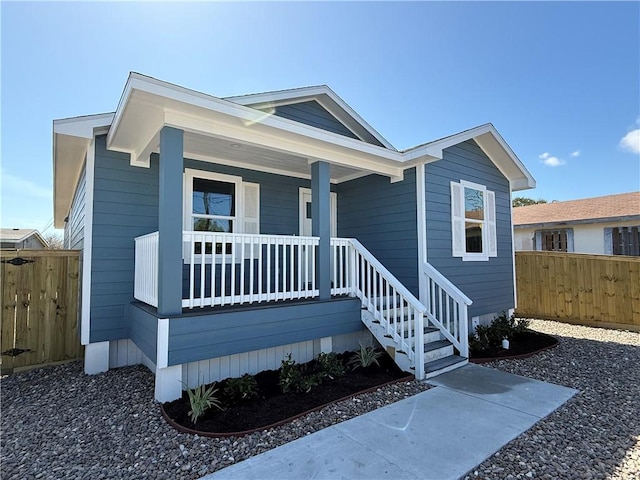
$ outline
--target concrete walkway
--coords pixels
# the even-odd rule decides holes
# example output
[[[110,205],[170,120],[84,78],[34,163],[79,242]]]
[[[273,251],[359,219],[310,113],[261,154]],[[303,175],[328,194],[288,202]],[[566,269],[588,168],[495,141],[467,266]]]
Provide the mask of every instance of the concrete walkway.
[[[570,399],[577,391],[572,389],[522,377],[475,365],[470,365],[439,376],[429,381],[435,388],[393,404],[322,430],[203,477],[208,480],[219,479],[296,479],[429,479],[440,480],[460,478],[498,450]]]

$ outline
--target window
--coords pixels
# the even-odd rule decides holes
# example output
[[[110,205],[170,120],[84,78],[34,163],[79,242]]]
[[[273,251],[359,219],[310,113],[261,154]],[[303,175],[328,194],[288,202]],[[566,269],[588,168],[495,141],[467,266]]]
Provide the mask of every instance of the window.
[[[184,229],[188,231],[200,231],[238,233],[259,233],[259,184],[243,182],[241,177],[189,169],[185,171],[185,185],[184,192],[185,200]],[[212,244],[205,244],[206,253],[212,253]],[[216,253],[221,254],[221,244],[216,247]],[[200,253],[200,245],[196,245],[195,253]],[[227,249],[230,254],[230,244]]]
[[[573,229],[559,229],[555,230],[547,230],[537,231],[535,234],[535,250],[542,251],[573,252]]]
[[[451,182],[452,234],[452,256],[460,257],[464,260],[488,260],[488,258],[497,256],[497,249],[495,211],[495,192],[487,190],[485,186],[461,180],[461,183]]]
[[[236,221],[236,184],[232,183],[200,178],[193,178],[192,193],[192,226],[194,231],[233,232]]]
[[[626,227],[621,227],[605,228],[605,253],[616,255],[640,256],[640,226],[628,226]]]

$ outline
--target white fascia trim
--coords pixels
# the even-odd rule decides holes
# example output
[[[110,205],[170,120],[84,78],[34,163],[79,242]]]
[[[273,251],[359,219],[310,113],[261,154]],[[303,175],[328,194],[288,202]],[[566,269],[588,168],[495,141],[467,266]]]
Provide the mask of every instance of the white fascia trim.
[[[233,117],[237,118],[248,124],[260,123],[260,124],[336,145],[396,162],[402,163],[402,156],[399,152],[326,131],[281,117],[265,115],[264,112],[229,101],[225,100],[137,74],[133,72],[129,78],[114,117],[111,128],[107,137],[107,148],[112,150],[112,143],[132,92],[135,89]]]
[[[95,128],[100,128],[109,127],[113,120],[115,113],[100,114],[60,119],[53,120],[53,133],[84,138],[89,139],[93,139]]]
[[[82,289],[81,312],[81,345],[87,345],[90,343],[90,309],[91,287],[92,259],[92,241],[93,219],[94,176],[95,170],[95,142],[92,138],[86,156],[86,166],[85,207],[83,250],[82,269]]]
[[[288,138],[276,132],[271,132],[267,129],[247,129],[240,125],[230,123],[177,112],[166,111],[165,116],[165,124],[188,131],[207,135],[220,136],[267,147],[286,152],[294,152],[300,156],[309,158],[311,162],[320,160],[353,168],[359,168],[391,177],[397,177],[402,176],[402,166],[396,162],[390,161],[385,162],[377,155],[373,158],[365,158],[353,155],[348,151],[343,150],[344,145],[338,145],[332,142],[323,142],[318,138],[321,143],[306,141],[295,134]],[[359,141],[342,137],[346,140],[364,145]],[[383,150],[387,153],[397,153],[369,145],[373,148]],[[340,137],[340,135],[330,134]]]

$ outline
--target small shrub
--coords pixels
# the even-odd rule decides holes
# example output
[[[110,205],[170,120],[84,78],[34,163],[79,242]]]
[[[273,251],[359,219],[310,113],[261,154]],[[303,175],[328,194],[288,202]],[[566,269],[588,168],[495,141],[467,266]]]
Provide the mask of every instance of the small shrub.
[[[334,379],[345,375],[345,369],[343,364],[334,352],[328,353],[321,353],[317,356],[317,360],[319,367],[319,374],[324,378]]]
[[[502,345],[502,341],[505,337],[511,341],[516,336],[526,331],[529,326],[529,321],[522,319],[516,319],[514,315],[507,317],[506,312],[501,313],[503,314],[494,319],[489,326],[480,325],[476,328],[475,333],[469,336],[469,347],[474,352],[484,352],[499,351]]]
[[[377,350],[372,347],[364,347],[360,342],[360,350],[353,353],[351,357],[347,363],[347,367],[348,367],[354,370],[360,367],[365,368],[374,365],[380,366],[378,359],[383,356],[383,352]]]
[[[215,382],[205,389],[205,385],[201,385],[193,389],[186,388],[189,399],[191,409],[188,414],[192,422],[196,424],[198,419],[211,407],[213,406],[221,410],[223,409],[216,395],[217,391],[215,387],[216,383]]]
[[[254,377],[249,374],[245,374],[238,378],[227,379],[224,389],[224,396],[231,402],[238,402],[258,397],[258,385]]]
[[[291,353],[289,353],[286,359],[281,361],[281,367],[279,373],[279,383],[283,393],[295,392],[298,393],[309,393],[313,387],[319,385],[322,380],[322,375],[318,373],[309,374],[302,366],[297,364],[291,357]]]

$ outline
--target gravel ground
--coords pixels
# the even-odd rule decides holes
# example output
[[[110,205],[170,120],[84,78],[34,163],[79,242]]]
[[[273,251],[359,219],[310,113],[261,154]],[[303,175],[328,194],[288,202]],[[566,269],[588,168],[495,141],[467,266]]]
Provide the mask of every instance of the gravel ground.
[[[428,389],[428,385],[415,381],[392,385],[325,408],[284,426],[239,438],[214,439],[179,433],[165,422],[153,397],[153,375],[143,366],[121,368],[93,376],[83,375],[80,362],[25,372],[1,378],[0,475],[1,479],[88,479],[115,478],[194,479],[318,430],[402,399]]]
[[[285,426],[240,438],[214,439],[181,434],[166,424],[153,400],[153,375],[144,367],[128,367],[93,376],[83,376],[80,362],[15,374],[1,379],[0,475],[2,479],[43,478],[69,479],[76,478],[196,478],[325,427],[425,390],[429,387],[419,381],[394,385],[324,409]],[[576,479],[640,479],[640,334],[582,327],[536,320],[531,328],[561,337],[560,346],[527,359],[495,362],[486,366],[579,389],[580,393],[555,412],[503,448],[468,475],[466,479],[513,479],[517,478]]]
[[[583,327],[548,321],[532,320],[530,328],[559,337],[561,341],[557,347],[524,360],[499,361],[484,365],[504,371],[575,388],[581,391],[559,409],[511,442],[464,478],[470,480],[477,478],[502,480],[507,479],[640,479],[640,333]]]

